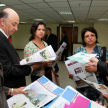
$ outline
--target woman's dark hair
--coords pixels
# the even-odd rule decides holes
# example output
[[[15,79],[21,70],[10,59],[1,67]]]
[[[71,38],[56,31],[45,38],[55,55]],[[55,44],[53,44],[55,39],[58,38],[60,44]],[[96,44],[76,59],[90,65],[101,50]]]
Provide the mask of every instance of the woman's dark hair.
[[[96,30],[92,27],[87,27],[89,28],[84,28],[81,33],[82,43],[82,45],[86,46],[86,43],[84,41],[84,37],[86,32],[89,31],[95,34],[96,38],[96,43],[99,43],[97,39],[98,39],[98,35]]]
[[[42,21],[37,21],[35,22],[34,22],[30,30],[31,36],[29,39],[29,41],[33,40],[35,38],[34,35],[39,25],[44,25],[44,27],[46,27],[45,23]]]

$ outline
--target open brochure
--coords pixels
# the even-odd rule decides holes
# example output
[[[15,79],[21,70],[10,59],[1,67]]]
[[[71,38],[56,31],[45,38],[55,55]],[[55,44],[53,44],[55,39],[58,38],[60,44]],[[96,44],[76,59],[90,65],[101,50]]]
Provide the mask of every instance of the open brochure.
[[[92,57],[94,57],[98,54],[87,53],[83,52],[79,52],[79,53],[73,55],[69,57],[66,57],[70,60],[77,61],[84,64],[88,62],[90,61],[88,60]]]
[[[67,108],[106,108],[90,100],[81,94],[73,88],[71,86],[67,86],[64,90],[62,94],[53,101],[48,105],[43,108],[65,108],[65,104],[69,105],[68,106],[68,107]],[[72,102],[71,105],[71,107],[69,107],[70,105],[70,102]],[[99,107],[96,107],[97,106]]]
[[[41,50],[36,53],[35,53],[31,56],[24,59],[20,61],[20,65],[31,65],[37,62],[41,62],[46,61],[55,60],[56,59],[56,55],[51,45],[48,46]]]
[[[67,44],[64,42],[63,42],[59,49],[58,49],[56,53],[56,57],[55,62],[51,65],[48,67],[54,67],[57,62],[57,61],[60,56],[60,54],[61,56]]]
[[[80,79],[87,84],[99,92],[103,93],[104,94],[108,94],[108,89],[105,85],[101,84],[98,84],[91,81],[86,80],[82,78],[78,77]]]
[[[76,77],[78,76],[84,79],[86,79],[93,82],[98,83],[97,79],[95,75],[95,73],[91,72],[87,72],[85,69],[85,65],[87,64],[83,64],[76,61],[68,60],[64,62],[66,63],[65,64],[67,68],[69,73],[70,73],[74,76],[73,79],[75,83],[77,88],[80,88],[88,86],[88,84],[87,84],[78,78]]]
[[[39,108],[43,106],[54,99],[62,93],[64,89],[61,88],[55,84],[47,78],[44,76],[40,78],[31,84],[27,86],[24,90],[25,91],[26,91],[29,93],[25,95],[23,94],[18,94],[14,96],[7,100],[9,108]]]

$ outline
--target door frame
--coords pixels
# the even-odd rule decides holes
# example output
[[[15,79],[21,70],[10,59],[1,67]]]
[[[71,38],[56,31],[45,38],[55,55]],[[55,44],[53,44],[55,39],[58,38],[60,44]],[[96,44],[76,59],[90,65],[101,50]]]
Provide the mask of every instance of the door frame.
[[[61,27],[72,27],[71,42],[71,56],[73,52],[73,48],[72,45],[73,47],[72,43],[73,39],[72,41],[73,37],[72,39],[73,35],[73,24],[59,24],[59,29],[58,30],[60,31],[57,31],[57,34],[59,34],[58,41],[60,44],[61,36]]]

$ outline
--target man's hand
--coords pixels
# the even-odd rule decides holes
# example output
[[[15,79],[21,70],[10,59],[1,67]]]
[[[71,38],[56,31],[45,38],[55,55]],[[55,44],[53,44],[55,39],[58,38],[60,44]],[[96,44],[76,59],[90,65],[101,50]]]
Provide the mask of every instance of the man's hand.
[[[27,94],[27,92],[22,90],[26,87],[21,87],[19,88],[14,88],[13,91],[11,87],[9,90],[8,95],[13,95],[11,96],[22,93],[23,94]]]
[[[85,70],[88,72],[97,72],[97,67],[93,67],[92,65],[88,63],[85,67]]]
[[[97,66],[97,64],[99,60],[97,58],[93,57],[88,61],[90,61],[90,65],[98,67]]]

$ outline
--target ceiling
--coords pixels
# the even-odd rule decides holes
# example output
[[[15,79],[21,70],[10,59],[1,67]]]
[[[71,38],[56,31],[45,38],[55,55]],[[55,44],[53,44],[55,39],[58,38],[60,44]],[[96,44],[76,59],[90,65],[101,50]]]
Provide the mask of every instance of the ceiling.
[[[68,24],[66,23],[70,24],[71,23],[67,21],[74,21],[79,24],[79,23],[88,24],[88,23],[93,24],[98,22],[107,23],[108,21],[98,21],[98,19],[108,19],[108,0],[0,0],[0,2],[5,4],[8,5],[4,7],[0,7],[0,12],[3,9],[8,7],[13,9],[18,13],[20,17],[20,21],[23,22],[23,21],[29,23],[33,23],[34,21],[34,19],[43,19],[46,24]],[[59,14],[59,11],[67,11],[73,13],[71,14]]]

